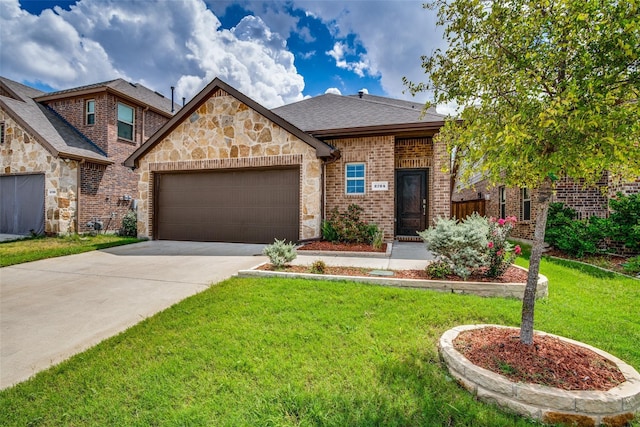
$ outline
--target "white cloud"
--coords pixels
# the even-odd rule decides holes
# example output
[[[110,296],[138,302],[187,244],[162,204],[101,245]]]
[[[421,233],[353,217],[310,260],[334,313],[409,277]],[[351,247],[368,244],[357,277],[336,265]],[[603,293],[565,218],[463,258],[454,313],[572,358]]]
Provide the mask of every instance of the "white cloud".
[[[352,71],[360,77],[364,77],[365,73],[371,74],[371,65],[365,55],[359,55],[359,61],[349,61],[346,59],[347,55],[352,55],[354,54],[353,50],[349,48],[347,44],[340,42],[335,42],[333,48],[325,53],[336,61],[336,66],[339,68],[346,69]]]
[[[329,88],[325,91],[325,94],[329,94],[342,95],[341,91],[337,88],[333,87]]]
[[[367,88],[363,88],[358,92],[362,92],[364,94],[369,94],[369,92]]]
[[[172,85],[176,86],[177,99],[183,96],[189,99],[215,77],[219,77],[265,106],[272,107],[303,99],[304,80],[295,67],[293,54],[287,49],[286,42],[278,33],[274,32],[258,17],[247,16],[232,30],[223,30],[217,17],[208,9],[202,0],[148,0],[140,2],[127,2],[116,0],[81,0],[68,10],[46,10],[39,16],[32,15],[20,9],[18,0],[3,0],[0,21],[2,75],[20,81],[39,81],[55,88],[66,88],[121,77],[138,82],[166,94]],[[271,8],[270,19],[279,19],[283,25],[295,28],[297,20]]]

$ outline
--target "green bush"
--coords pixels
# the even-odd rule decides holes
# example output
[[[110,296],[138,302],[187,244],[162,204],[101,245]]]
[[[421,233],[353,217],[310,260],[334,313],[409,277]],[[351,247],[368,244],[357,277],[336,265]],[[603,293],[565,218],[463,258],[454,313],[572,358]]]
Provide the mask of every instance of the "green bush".
[[[610,200],[609,204],[612,212],[609,218],[612,226],[611,235],[612,240],[623,244],[629,249],[637,253],[640,252],[640,194],[635,194],[627,196],[617,192],[616,197]]]
[[[312,264],[310,268],[310,272],[314,274],[325,274],[326,270],[327,267],[325,262],[321,260],[317,260],[312,263]]]
[[[446,278],[449,275],[453,273],[449,265],[443,261],[435,261],[428,264],[425,269],[426,274],[431,278],[442,279]]]
[[[378,239],[381,232],[376,224],[369,224],[360,218],[364,209],[354,203],[348,206],[346,211],[341,212],[335,207],[331,212],[328,220],[324,221],[322,227],[323,239],[333,242],[356,243],[360,243],[373,244]]]
[[[562,203],[554,203],[550,205],[545,236],[545,241],[554,247],[570,255],[580,258],[586,255],[592,255],[604,252],[607,248],[606,239],[611,236],[612,226],[612,220],[593,216],[586,220],[577,220],[575,211],[570,208],[564,207]]]
[[[288,263],[294,260],[297,256],[297,252],[295,248],[295,244],[291,242],[286,244],[285,239],[281,240],[275,239],[274,243],[265,247],[263,250],[263,254],[269,257],[271,264],[277,269],[283,268]]]
[[[488,243],[487,235],[489,229],[488,220],[474,213],[459,223],[455,218],[449,219],[441,217],[437,219],[434,226],[418,234],[424,241],[428,250],[439,256],[451,269],[455,274],[465,279],[471,274],[472,270],[488,264],[488,255],[487,251]]]
[[[129,210],[124,216],[122,222],[122,226],[119,233],[122,236],[133,237],[137,237],[137,215],[135,211]]]

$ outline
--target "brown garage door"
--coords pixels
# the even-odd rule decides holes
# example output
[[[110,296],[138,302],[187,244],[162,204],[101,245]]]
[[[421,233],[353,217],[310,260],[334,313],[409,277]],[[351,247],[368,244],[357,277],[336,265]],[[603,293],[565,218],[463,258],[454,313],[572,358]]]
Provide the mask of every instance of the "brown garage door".
[[[276,238],[297,242],[299,234],[299,167],[283,169],[249,169],[218,171],[174,173],[157,174],[155,183],[154,238],[164,240],[211,241],[257,243],[271,243]]]

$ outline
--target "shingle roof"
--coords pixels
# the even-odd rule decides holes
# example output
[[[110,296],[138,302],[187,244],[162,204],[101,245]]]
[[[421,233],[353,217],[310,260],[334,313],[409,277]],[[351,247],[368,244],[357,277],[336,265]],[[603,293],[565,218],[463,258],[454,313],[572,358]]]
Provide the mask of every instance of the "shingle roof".
[[[272,111],[301,129],[312,134],[320,132],[361,128],[390,128],[409,124],[422,125],[441,125],[445,119],[444,115],[436,113],[434,109],[430,109],[423,115],[422,104],[401,100],[369,95],[346,96],[330,94],[323,95],[273,109]]]
[[[88,85],[44,94],[36,100],[40,101],[44,101],[68,96],[76,93],[80,94],[103,91],[104,90],[115,92],[139,103],[147,105],[154,109],[169,115],[173,114],[171,106],[171,100],[156,92],[138,83],[131,83],[123,79],[112,80]],[[180,108],[179,104],[174,103],[174,112]]]
[[[31,133],[46,148],[56,156],[85,159],[103,163],[114,163],[109,160],[104,152],[52,110],[45,106],[36,102],[32,99],[33,95],[40,96],[41,92],[0,76],[0,84],[23,100],[19,100],[6,96],[0,96],[0,104],[14,120]]]

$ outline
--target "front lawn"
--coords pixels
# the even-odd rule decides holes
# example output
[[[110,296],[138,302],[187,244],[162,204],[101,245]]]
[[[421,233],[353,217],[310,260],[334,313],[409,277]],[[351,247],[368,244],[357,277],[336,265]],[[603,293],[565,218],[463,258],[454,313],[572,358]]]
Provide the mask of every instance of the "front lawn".
[[[14,426],[37,425],[70,425],[327,426],[522,426],[534,424],[475,400],[449,377],[437,355],[437,340],[444,331],[456,325],[474,323],[519,324],[521,305],[519,301],[380,287],[343,282],[233,278],[208,289],[24,383],[0,393],[0,425]],[[542,260],[542,272],[550,278],[549,299],[537,302],[536,328],[582,341],[612,353],[640,370],[640,321],[640,281],[561,261]]]
[[[138,242],[138,239],[131,237],[124,237],[107,234],[101,234],[96,236],[90,236],[72,235],[60,237],[38,237],[0,243],[0,267],[8,266],[43,259],[85,252]]]

